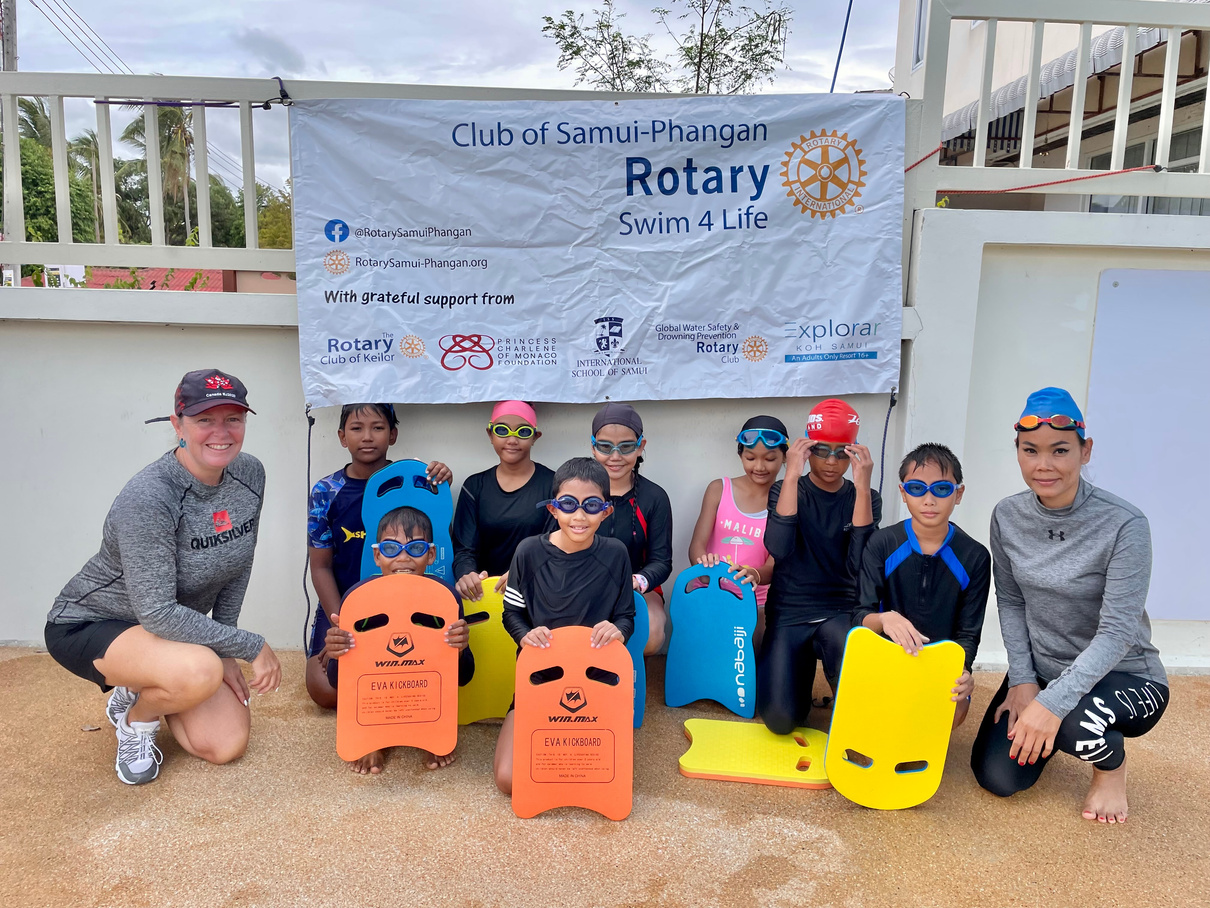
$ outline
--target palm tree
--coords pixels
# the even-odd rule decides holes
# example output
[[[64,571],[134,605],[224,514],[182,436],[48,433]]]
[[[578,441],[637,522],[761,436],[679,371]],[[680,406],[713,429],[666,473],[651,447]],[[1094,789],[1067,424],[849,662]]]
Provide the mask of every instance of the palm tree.
[[[161,169],[165,191],[173,200],[182,200],[184,207],[185,235],[189,236],[192,231],[189,197],[190,175],[193,147],[192,124],[192,112],[176,107],[164,107],[159,110],[157,119],[159,130],[161,158]],[[145,168],[146,149],[145,116],[139,116],[128,125],[121,135],[121,140],[143,152],[143,161],[133,161],[128,165],[138,169]]]
[[[52,144],[52,137],[47,99],[40,97],[19,97],[18,101],[19,115],[19,133],[21,137],[34,139],[37,143],[49,149]]]
[[[87,176],[91,182],[94,216],[95,241],[101,244],[101,229],[100,198],[98,192],[97,168],[100,156],[98,138],[94,130],[88,129],[69,142],[69,153],[71,157],[73,169],[79,178],[83,179]]]

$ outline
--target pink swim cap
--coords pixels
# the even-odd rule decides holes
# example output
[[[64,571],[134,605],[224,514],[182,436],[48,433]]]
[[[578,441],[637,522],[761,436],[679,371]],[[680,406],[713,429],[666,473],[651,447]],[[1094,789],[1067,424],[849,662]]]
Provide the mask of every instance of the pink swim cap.
[[[520,400],[509,400],[496,403],[491,414],[490,421],[494,423],[504,416],[511,415],[516,416],[526,421],[530,426],[537,428],[536,414],[532,406]]]

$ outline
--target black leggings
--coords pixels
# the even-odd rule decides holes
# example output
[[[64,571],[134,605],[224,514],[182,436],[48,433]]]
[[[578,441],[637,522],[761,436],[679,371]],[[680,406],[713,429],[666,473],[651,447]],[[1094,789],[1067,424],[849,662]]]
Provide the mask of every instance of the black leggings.
[[[834,693],[837,686],[846,639],[851,627],[851,617],[845,613],[818,623],[785,625],[779,623],[775,615],[769,616],[757,668],[757,709],[766,727],[776,734],[787,734],[804,724],[809,715],[817,658],[822,660],[826,677]]]
[[[1169,687],[1133,674],[1113,671],[1103,677],[1063,720],[1055,739],[1054,749],[1075,756],[1098,769],[1109,771],[1119,768],[1125,759],[1124,738],[1141,736],[1151,730],[1163,715],[1169,700]],[[1049,758],[1039,757],[1035,763],[1022,766],[1008,756],[1012,742],[1008,738],[1008,711],[1004,712],[998,722],[993,722],[994,711],[1005,701],[1008,690],[1007,675],[984,716],[972,750],[971,767],[980,785],[994,794],[1006,797],[1031,787],[1037,781]]]

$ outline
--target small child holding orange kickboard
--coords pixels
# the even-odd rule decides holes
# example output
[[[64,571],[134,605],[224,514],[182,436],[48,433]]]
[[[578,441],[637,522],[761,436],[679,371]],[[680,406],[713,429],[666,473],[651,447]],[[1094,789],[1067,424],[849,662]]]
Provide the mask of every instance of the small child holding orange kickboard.
[[[899,466],[900,492],[911,518],[873,533],[864,550],[858,607],[854,611],[853,626],[864,626],[884,635],[913,656],[927,643],[953,639],[966,651],[964,671],[951,690],[955,704],[954,728],[965,720],[974,686],[971,671],[980,640],[990,582],[991,563],[990,552],[949,520],[963,494],[962,469],[957,457],[943,444],[922,444],[909,453]]]
[[[509,570],[504,599],[503,624],[519,646],[549,647],[552,630],[572,626],[592,627],[592,647],[602,647],[615,640],[626,643],[634,629],[634,597],[630,558],[627,548],[619,539],[596,535],[599,528],[610,512],[609,477],[604,467],[593,458],[579,457],[568,460],[555,472],[551,499],[545,507],[558,523],[557,531],[524,539],[517,548]],[[494,770],[496,785],[504,794],[512,794],[514,711],[510,709],[503,723],[495,751]]]
[[[423,575],[436,559],[432,525],[428,516],[415,508],[401,507],[387,513],[380,522],[373,547],[374,561],[384,577],[393,574],[410,574]],[[469,636],[468,627],[459,604],[459,618],[447,627],[444,635],[446,643],[459,651],[459,686],[466,684],[473,673],[474,663],[468,646]],[[355,633],[340,627],[339,613],[332,613],[331,625],[325,634],[324,660],[337,660],[356,646]],[[362,774],[380,774],[384,765],[384,751],[376,750],[349,764],[350,770]],[[438,769],[449,765],[456,757],[453,751],[440,755],[426,752],[423,761],[427,769]],[[382,579],[375,577],[356,584],[346,592],[345,597],[363,585]]]

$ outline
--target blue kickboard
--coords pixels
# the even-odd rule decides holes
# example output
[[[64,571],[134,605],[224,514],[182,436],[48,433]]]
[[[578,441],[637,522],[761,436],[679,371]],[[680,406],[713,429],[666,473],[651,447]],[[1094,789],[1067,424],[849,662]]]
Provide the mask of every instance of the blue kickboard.
[[[433,541],[436,547],[436,559],[426,574],[453,588],[453,555],[450,531],[453,514],[453,497],[448,483],[432,484],[426,476],[427,463],[411,459],[393,462],[372,475],[367,482],[363,497],[362,516],[366,534],[361,566],[361,576],[363,580],[379,575],[380,571],[375,564],[371,544],[375,541],[378,524],[386,513],[399,507],[412,507],[425,513],[431,520],[433,527]]]
[[[728,573],[729,564],[721,564],[711,568],[692,566],[681,572],[675,580],[670,605],[670,614],[673,627],[668,649],[665,682],[665,703],[672,708],[703,699],[714,700],[745,719],[755,715],[755,660],[752,640],[757,618],[755,591],[751,585],[741,583]],[[701,583],[698,578],[708,578],[708,584]]]
[[[636,590],[634,594],[635,607],[634,630],[626,645],[634,665],[634,728],[640,728],[644,720],[646,688],[644,651],[649,634],[650,618],[646,601]]]

